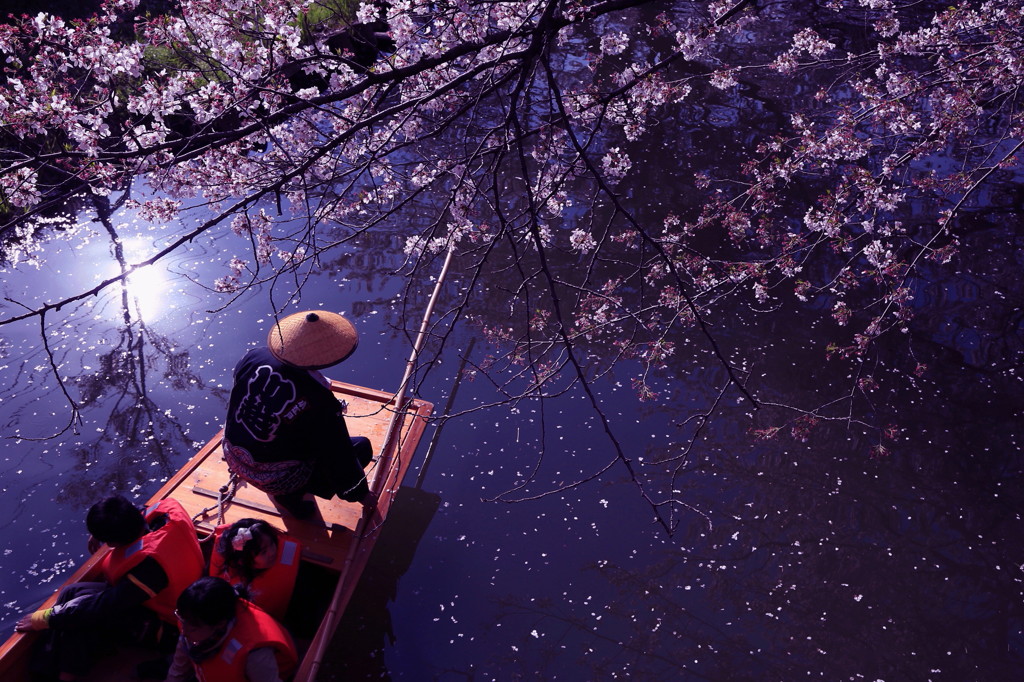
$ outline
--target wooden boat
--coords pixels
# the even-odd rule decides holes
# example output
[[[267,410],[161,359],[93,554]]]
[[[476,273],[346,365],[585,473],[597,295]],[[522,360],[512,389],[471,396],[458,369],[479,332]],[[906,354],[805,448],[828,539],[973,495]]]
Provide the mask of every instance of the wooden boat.
[[[293,681],[310,682],[316,677],[323,654],[356,587],[430,415],[432,404],[418,400],[403,400],[404,391],[394,394],[332,381],[335,395],[346,403],[347,424],[352,436],[367,436],[379,453],[366,469],[371,491],[378,496],[378,504],[371,509],[335,498],[329,501],[316,498],[318,513],[308,520],[298,520],[276,507],[267,494],[241,482],[223,505],[217,500],[230,492],[230,473],[221,455],[221,433],[212,439],[149,499],[148,505],[169,497],[178,500],[192,515],[200,539],[211,537],[214,526],[247,517],[262,518],[301,541],[303,550],[297,587],[284,624],[294,633],[302,661]],[[13,682],[28,680],[29,655],[37,633],[15,633],[0,647],[0,681]],[[87,680],[109,682],[135,679],[134,668],[141,661],[155,658],[154,651],[119,651],[117,658],[102,661]],[[104,548],[89,558],[64,584],[98,579],[98,564],[109,549]],[[59,589],[39,608],[45,608],[56,601]],[[395,402],[403,407],[395,411]]]

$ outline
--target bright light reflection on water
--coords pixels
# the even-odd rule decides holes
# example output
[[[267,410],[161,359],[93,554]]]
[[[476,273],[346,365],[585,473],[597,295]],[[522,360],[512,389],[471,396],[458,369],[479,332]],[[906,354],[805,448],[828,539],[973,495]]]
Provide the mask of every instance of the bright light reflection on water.
[[[156,264],[141,267],[129,274],[126,279],[127,294],[136,315],[141,318],[152,321],[165,312],[167,293],[171,285],[166,265],[159,260]],[[124,260],[129,267],[144,261],[152,256],[154,252],[152,241],[140,235],[121,240]],[[118,276],[121,272],[120,265],[112,259],[102,273],[102,278],[107,279]]]
[[[169,283],[166,270],[156,265],[152,265],[141,268],[127,277],[127,284],[129,295],[133,300],[140,316],[145,319],[152,320],[159,317],[164,308],[166,290]]]

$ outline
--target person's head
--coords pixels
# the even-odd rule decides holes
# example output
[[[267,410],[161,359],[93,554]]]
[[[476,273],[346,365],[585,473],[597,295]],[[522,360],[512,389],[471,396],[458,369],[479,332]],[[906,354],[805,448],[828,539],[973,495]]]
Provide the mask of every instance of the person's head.
[[[267,344],[272,354],[282,362],[302,369],[321,369],[335,365],[348,358],[358,347],[358,335],[353,324],[340,314],[321,310],[294,313],[274,324],[268,334]]]
[[[223,558],[226,567],[250,581],[256,573],[270,567],[276,561],[279,543],[278,531],[263,519],[243,518],[230,525],[223,533],[218,542],[217,550]]]
[[[95,504],[89,509],[86,519],[86,525],[89,532],[95,539],[114,547],[129,545],[146,532],[146,522],[142,511],[123,496],[115,495],[106,498]]]
[[[180,594],[177,600],[175,614],[178,619],[181,633],[188,643],[193,646],[218,638],[226,629],[229,623],[235,616],[238,597],[232,586],[226,581],[218,577],[206,576],[195,581]]]

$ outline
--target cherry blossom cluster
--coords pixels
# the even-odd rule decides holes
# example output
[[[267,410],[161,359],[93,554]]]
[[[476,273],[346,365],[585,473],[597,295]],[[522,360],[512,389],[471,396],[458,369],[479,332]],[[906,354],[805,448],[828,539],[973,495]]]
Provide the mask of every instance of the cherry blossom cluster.
[[[667,251],[680,259],[674,273],[685,273],[698,291],[714,292],[737,277],[750,282],[755,299],[763,303],[789,279],[801,301],[812,295],[830,298],[836,322],[848,325],[857,310],[866,323],[851,350],[864,353],[873,338],[891,328],[903,329],[912,314],[911,269],[927,261],[948,262],[957,239],[950,219],[970,205],[971,196],[991,171],[1012,166],[1020,150],[1021,116],[1014,95],[1020,88],[1021,7],[1015,2],[985,2],[951,8],[940,6],[929,22],[912,29],[900,6],[886,0],[861,1],[876,29],[876,47],[869,53],[844,52],[810,26],[796,31],[787,47],[765,66],[786,76],[815,72],[858,73],[850,88],[837,78],[833,90],[818,92],[812,105],[792,115],[790,135],[763,141],[744,168],[747,187],[738,192],[719,189],[691,221],[681,221],[664,237]],[[740,266],[718,264],[710,277],[707,265],[679,248],[678,224],[690,230],[723,229],[741,249],[756,246],[763,255]],[[710,68],[709,83],[719,89],[732,89],[755,65],[723,61],[713,44],[693,29],[678,31],[676,41],[687,58],[703,60]],[[945,196],[955,211],[935,216],[930,226],[912,225],[899,218],[913,202],[932,201]],[[805,260],[822,253],[822,246],[837,254],[832,275],[815,283],[798,278]],[[822,184],[827,191],[796,215],[787,199],[796,185]],[[937,176],[936,156],[961,156],[961,171]],[[653,286],[673,280],[672,269],[651,267],[648,278]],[[835,2],[836,11],[852,11]],[[930,235],[922,244],[921,230]]]
[[[0,24],[0,220],[7,224],[47,215],[53,201],[73,193],[128,194],[142,181],[149,196],[133,205],[145,219],[166,222],[194,204],[211,213],[203,230],[223,226],[239,235],[240,253],[216,287],[233,292],[264,273],[310,266],[324,250],[384,223],[409,224],[405,252],[413,274],[449,248],[472,254],[479,272],[515,272],[524,279],[508,307],[521,313],[521,338],[488,324],[495,342],[517,338],[514,358],[547,362],[558,346],[601,344],[644,366],[641,394],[659,393],[645,382],[680,346],[673,337],[699,329],[717,301],[737,296],[763,309],[781,302],[821,304],[837,324],[837,354],[864,355],[882,333],[906,329],[915,305],[913,280],[921,268],[950,262],[956,256],[958,219],[993,175],[1015,167],[1024,133],[1020,110],[1024,33],[1020,0],[985,0],[955,4],[867,0],[765,5],[742,0],[665,4],[639,0],[476,2],[468,0],[361,2],[353,16],[311,20],[313,0],[180,0],[168,15],[138,15],[135,0],[109,0],[97,17],[71,22],[43,13]],[[784,92],[792,106],[773,129],[747,135],[741,154],[700,169],[653,218],[644,201],[646,143],[711,109],[741,111],[751,87]],[[572,278],[553,272],[545,256],[556,249],[579,261]],[[869,31],[854,41],[835,26]]]

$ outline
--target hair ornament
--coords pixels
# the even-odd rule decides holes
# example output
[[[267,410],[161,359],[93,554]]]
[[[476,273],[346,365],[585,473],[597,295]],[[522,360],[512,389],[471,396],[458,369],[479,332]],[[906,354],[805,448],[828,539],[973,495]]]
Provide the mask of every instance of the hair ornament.
[[[247,527],[244,527],[237,530],[231,541],[232,548],[236,551],[242,551],[246,543],[253,538],[251,528]]]

